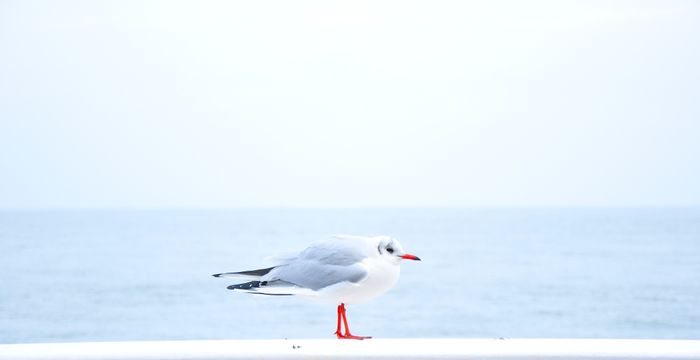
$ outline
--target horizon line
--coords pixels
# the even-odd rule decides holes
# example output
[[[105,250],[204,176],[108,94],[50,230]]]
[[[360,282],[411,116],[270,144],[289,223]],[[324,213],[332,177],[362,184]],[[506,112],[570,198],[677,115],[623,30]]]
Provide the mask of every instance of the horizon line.
[[[0,207],[0,212],[25,211],[29,212],[34,211],[239,211],[243,210],[250,211],[281,210],[399,210],[467,210],[510,209],[514,210],[519,209],[636,209],[644,208],[649,209],[685,209],[700,208],[700,204],[638,204],[634,205],[616,204],[582,204],[548,205],[538,204],[540,205],[471,205],[449,206],[325,206],[212,206],[208,207],[200,206],[185,207],[179,206],[168,207],[164,206],[121,206],[105,207],[93,206],[79,207],[75,206],[63,207]]]

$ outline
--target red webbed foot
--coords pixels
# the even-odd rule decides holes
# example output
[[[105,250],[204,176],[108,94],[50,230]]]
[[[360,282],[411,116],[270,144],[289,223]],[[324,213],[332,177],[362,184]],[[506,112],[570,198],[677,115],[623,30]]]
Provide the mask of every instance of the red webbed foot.
[[[350,339],[359,340],[370,339],[373,337],[369,336],[358,336],[350,334],[336,334],[338,339]]]

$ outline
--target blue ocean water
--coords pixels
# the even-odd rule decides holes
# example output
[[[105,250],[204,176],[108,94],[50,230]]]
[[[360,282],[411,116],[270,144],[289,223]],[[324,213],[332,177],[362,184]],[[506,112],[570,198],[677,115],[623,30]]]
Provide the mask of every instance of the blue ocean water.
[[[250,296],[226,290],[227,280],[210,277],[212,273],[250,269],[263,265],[262,259],[276,251],[301,249],[310,242],[332,234],[388,234],[400,239],[405,250],[420,256],[423,262],[404,262],[398,285],[385,295],[367,303],[348,307],[348,315],[353,333],[378,337],[501,337],[700,338],[700,208],[630,208],[494,209],[328,209],[91,211],[0,211],[0,343],[87,341],[253,338],[330,338],[335,329],[335,307],[294,298]]]

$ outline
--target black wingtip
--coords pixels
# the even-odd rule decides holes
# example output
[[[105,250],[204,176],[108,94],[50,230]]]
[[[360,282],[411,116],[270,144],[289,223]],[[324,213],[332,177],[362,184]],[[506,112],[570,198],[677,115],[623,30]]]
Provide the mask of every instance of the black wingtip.
[[[253,281],[249,282],[238,284],[231,285],[227,287],[227,289],[234,290],[238,289],[243,290],[248,290],[255,289],[266,286],[269,283],[266,281]]]
[[[267,274],[273,269],[276,267],[268,267],[270,268],[259,269],[246,271],[234,272],[230,272],[214,274],[211,276],[216,277],[221,277],[225,275],[234,275],[232,276],[241,275],[246,276],[261,277]]]

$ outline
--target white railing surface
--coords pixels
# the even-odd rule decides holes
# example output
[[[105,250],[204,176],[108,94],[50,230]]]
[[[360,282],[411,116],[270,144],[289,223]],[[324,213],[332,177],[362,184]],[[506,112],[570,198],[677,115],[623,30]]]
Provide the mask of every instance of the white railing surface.
[[[176,360],[273,359],[375,358],[388,359],[432,358],[437,359],[577,359],[700,359],[700,340],[558,339],[372,339],[360,341],[354,340],[317,339],[281,340],[232,340],[109,342],[17,344],[0,345],[0,360],[56,360],[60,359],[83,360]]]

